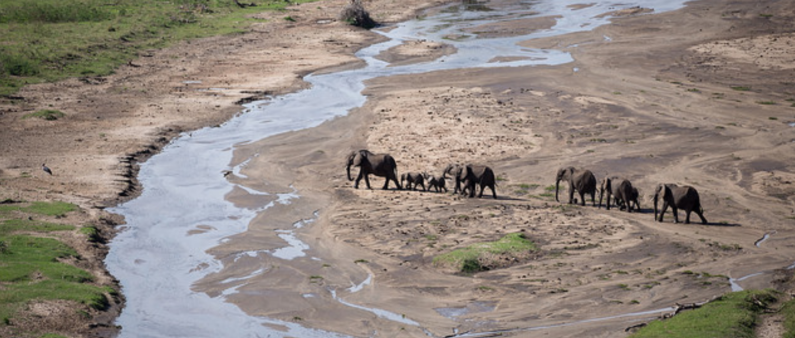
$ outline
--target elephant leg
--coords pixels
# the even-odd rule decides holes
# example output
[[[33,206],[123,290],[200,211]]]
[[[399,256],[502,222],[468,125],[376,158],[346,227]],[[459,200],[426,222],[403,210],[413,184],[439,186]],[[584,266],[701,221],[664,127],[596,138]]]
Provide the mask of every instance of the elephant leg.
[[[388,176],[385,177],[385,182],[382,188],[384,190],[388,190],[389,180],[390,182],[390,177]]]
[[[664,215],[667,210],[668,206],[668,203],[664,201],[662,205],[662,206],[660,214],[658,221],[661,222],[663,222]]]
[[[708,223],[705,217],[704,217],[700,207],[699,207],[694,210],[696,213],[700,218],[702,222],[702,224],[706,225]]]
[[[693,210],[686,209],[685,211],[686,215],[685,224],[690,224],[690,215],[692,211]]]
[[[592,201],[592,206],[595,207],[596,207],[596,202],[595,198],[596,192],[594,191],[590,193]]]
[[[674,223],[679,223],[678,216],[678,208],[675,206],[677,205],[672,204],[671,207],[674,218]]]
[[[495,185],[493,184],[489,186],[492,191],[493,198],[496,199],[497,199],[497,193],[496,195]]]
[[[606,210],[610,210],[611,200],[611,195],[608,191],[606,201]]]
[[[573,204],[574,194],[574,190],[576,190],[572,187],[570,187],[569,192],[569,199],[568,203],[571,204]]]
[[[360,182],[363,177],[363,172],[362,174],[361,170],[355,181],[354,188],[357,189],[358,189],[359,185]]]
[[[583,192],[579,192],[580,200],[582,201],[580,201],[582,206],[585,206],[586,202],[585,204],[585,197],[584,199],[585,193]]]
[[[370,183],[369,178],[369,174],[362,175],[364,176],[364,179],[366,183],[366,185],[368,189],[372,189]]]
[[[482,198],[483,194],[485,190],[485,185],[481,184],[480,185],[480,192],[478,198]]]

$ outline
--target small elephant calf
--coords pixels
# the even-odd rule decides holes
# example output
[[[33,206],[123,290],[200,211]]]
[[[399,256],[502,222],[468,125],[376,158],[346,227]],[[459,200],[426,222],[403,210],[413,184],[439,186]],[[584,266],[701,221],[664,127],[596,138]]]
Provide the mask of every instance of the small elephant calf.
[[[409,184],[405,185],[408,190],[415,190],[418,186],[422,186],[422,191],[427,191],[424,181],[424,177],[421,173],[413,172],[408,172],[410,173],[405,173],[401,175],[401,186],[405,180]]]
[[[446,187],[446,183],[444,178],[442,177],[437,177],[433,175],[430,175],[426,173],[422,173],[425,179],[428,183],[428,190],[435,189],[436,192],[441,192],[441,190],[444,190],[444,192],[448,192],[448,189]]]

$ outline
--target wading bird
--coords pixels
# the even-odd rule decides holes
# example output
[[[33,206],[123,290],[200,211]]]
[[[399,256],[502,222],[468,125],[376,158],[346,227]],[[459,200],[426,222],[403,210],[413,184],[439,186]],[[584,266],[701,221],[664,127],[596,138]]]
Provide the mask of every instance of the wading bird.
[[[47,164],[42,164],[42,170],[47,173],[51,175],[52,175],[52,172],[50,168],[45,165]]]

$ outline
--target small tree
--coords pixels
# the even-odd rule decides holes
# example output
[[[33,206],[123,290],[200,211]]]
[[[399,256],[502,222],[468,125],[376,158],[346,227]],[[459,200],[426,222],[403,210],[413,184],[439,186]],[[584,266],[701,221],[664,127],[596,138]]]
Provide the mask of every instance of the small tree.
[[[375,27],[377,24],[370,16],[369,14],[362,4],[362,0],[350,0],[350,3],[344,7],[340,14],[340,20],[347,22],[352,25],[368,29]]]

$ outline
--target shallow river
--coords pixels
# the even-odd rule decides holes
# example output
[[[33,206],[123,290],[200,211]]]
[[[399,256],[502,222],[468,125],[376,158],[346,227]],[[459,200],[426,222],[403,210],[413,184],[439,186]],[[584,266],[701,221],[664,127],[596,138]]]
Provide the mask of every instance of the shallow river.
[[[593,6],[583,8],[572,6],[583,2],[568,0],[513,1],[493,11],[476,10],[457,4],[434,16],[402,23],[394,29],[380,32],[391,40],[361,50],[357,56],[367,61],[367,66],[361,69],[304,78],[312,85],[307,90],[247,105],[242,113],[219,127],[206,128],[182,135],[142,165],[139,176],[143,191],[140,197],[110,210],[126,217],[127,226],[112,241],[106,263],[111,273],[120,280],[127,303],[116,323],[122,326],[121,337],[168,337],[181,336],[204,337],[334,337],[343,335],[304,327],[296,323],[250,316],[224,299],[236,291],[245,276],[229,282],[229,288],[216,297],[192,291],[191,286],[204,277],[221,269],[222,264],[206,252],[232,236],[246,231],[249,223],[257,214],[264,212],[274,203],[255,209],[237,207],[223,197],[236,187],[220,174],[227,169],[242,177],[240,170],[246,163],[230,167],[235,146],[289,131],[314,127],[331,118],[347,114],[350,109],[362,106],[367,99],[359,93],[364,89],[363,81],[377,77],[428,72],[437,70],[480,67],[512,67],[542,65],[561,65],[572,61],[571,55],[560,51],[529,49],[516,46],[519,41],[592,29],[608,22],[608,17],[597,18],[600,14],[637,6],[654,9],[655,14],[683,7],[684,0],[644,0],[622,1],[620,5],[613,1],[585,1]],[[454,44],[458,52],[431,62],[392,68],[373,57],[384,50],[410,40],[419,39]],[[489,22],[558,15],[555,27],[519,37],[487,39],[476,38],[461,29]],[[295,257],[303,256],[310,248],[293,234],[311,223],[296,216],[296,230],[282,230],[278,236],[284,240],[284,248],[266,251],[288,266]],[[408,319],[377,309],[366,309],[385,318],[415,324]],[[287,204],[301,197],[300,191],[278,196],[276,203]],[[262,324],[283,326],[286,331],[271,329]],[[246,187],[239,187],[253,194],[268,194]],[[190,235],[197,227],[211,230],[198,234]],[[496,58],[514,62],[489,62]],[[253,271],[250,276],[260,275],[263,271]],[[356,293],[358,285],[346,291]]]

